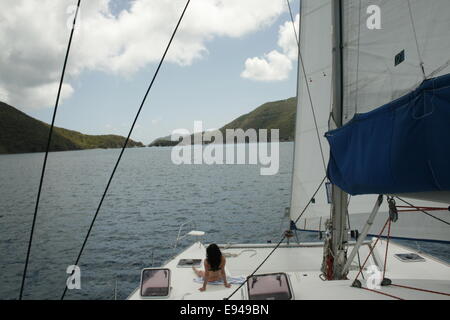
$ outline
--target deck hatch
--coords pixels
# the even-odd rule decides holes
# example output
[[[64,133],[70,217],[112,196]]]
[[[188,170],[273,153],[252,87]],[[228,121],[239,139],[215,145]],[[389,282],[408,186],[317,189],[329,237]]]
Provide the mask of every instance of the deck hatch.
[[[142,269],[141,278],[140,293],[142,298],[156,298],[165,297],[169,296],[170,292],[170,287],[171,273],[169,269],[163,268],[157,269],[153,268]]]
[[[180,259],[177,265],[178,268],[185,268],[196,267],[200,267],[201,265],[202,259]]]
[[[399,259],[400,261],[405,262],[424,262],[425,260],[424,258],[417,254],[413,253],[404,253],[402,254],[395,254],[395,257]]]
[[[285,273],[275,273],[271,274],[254,275],[248,279],[247,286],[249,300],[291,300],[293,296],[292,295],[291,288],[288,277]]]

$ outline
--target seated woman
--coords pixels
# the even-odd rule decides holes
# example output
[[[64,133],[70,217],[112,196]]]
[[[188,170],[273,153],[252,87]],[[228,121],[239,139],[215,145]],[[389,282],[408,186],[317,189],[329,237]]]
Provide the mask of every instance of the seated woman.
[[[204,265],[205,271],[198,270],[194,266],[193,269],[197,276],[203,278],[203,286],[198,290],[205,291],[207,283],[215,281],[223,280],[225,287],[229,288],[231,286],[227,281],[225,271],[225,267],[226,259],[222,254],[219,248],[216,244],[210,244],[207,249],[207,256],[204,261]]]

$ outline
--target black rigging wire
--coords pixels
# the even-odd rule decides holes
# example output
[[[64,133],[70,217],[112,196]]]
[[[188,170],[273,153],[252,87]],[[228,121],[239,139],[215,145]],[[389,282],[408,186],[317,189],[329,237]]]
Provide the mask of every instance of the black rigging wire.
[[[225,300],[229,300],[241,287],[245,285],[248,281],[262,266],[269,258],[279,247],[286,237],[285,233],[278,243],[268,255],[246,279],[243,283],[241,283],[239,287],[234,290]],[[325,176],[303,210],[294,222],[294,224],[296,224],[307,210],[312,201],[315,197],[325,181],[327,177]]]
[[[78,16],[81,0],[78,0],[77,6],[73,22],[63,67],[58,90],[56,100],[49,132],[44,160],[42,168],[36,203],[33,218],[25,263],[19,297],[19,300],[22,300],[25,284],[27,272],[33,239],[34,231],[39,207],[40,197],[41,193],[45,174],[48,155],[50,148],[52,135],[61,93],[67,64],[70,50],[75,28],[76,22]]]
[[[397,196],[395,197],[404,203],[410,206],[427,215],[435,219],[448,225],[450,225],[450,223],[431,214],[425,211],[418,207],[417,207],[403,199]]]
[[[419,45],[418,40],[417,34],[414,21],[412,10],[410,0],[407,0],[409,10],[410,20],[411,20],[412,30],[414,35],[417,52],[420,64],[421,71],[424,79],[427,79],[424,67],[424,63],[422,58]]]
[[[288,7],[290,15],[290,16],[292,23],[294,33],[298,48],[300,51],[300,47],[299,38],[296,31],[294,19],[291,7],[290,2],[289,0],[286,0]]]
[[[114,176],[125,150],[136,123],[143,107],[146,101],[148,95],[153,85],[163,63],[174,38],[191,0],[188,0],[181,15],[173,32],[157,68],[155,72],[151,82],[145,94],[128,134],[115,165],[96,211],[87,233],[81,248],[74,265],[78,265],[78,263],[82,254],[96,219]],[[67,291],[67,286],[66,286],[60,300],[63,300]]]

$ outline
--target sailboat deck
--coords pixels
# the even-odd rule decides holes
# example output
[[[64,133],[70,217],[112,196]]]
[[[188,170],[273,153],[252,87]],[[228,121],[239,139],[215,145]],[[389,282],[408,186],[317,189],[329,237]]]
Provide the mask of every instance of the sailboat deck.
[[[347,280],[337,281],[324,281],[320,279],[320,265],[323,248],[321,243],[310,243],[299,245],[281,245],[263,265],[256,274],[261,274],[283,272],[288,274],[292,288],[294,299],[304,300],[313,299],[349,299],[353,300],[396,299],[450,299],[449,295],[414,290],[395,286],[383,287],[377,292],[351,287],[352,282],[358,270],[358,261],[356,257],[353,263]],[[393,255],[400,253],[417,253],[409,249],[391,242],[389,248],[386,275],[395,284],[450,294],[450,270],[449,265],[425,254],[419,253],[425,260],[421,262],[403,262]],[[205,248],[203,244],[197,242],[169,261],[164,267],[171,269],[171,294],[166,299],[185,300],[220,300],[229,296],[239,285],[234,285],[230,288],[226,288],[222,285],[208,285],[205,292],[198,291],[202,284],[194,282],[195,275],[191,268],[181,268],[177,266],[179,259],[205,259]],[[252,245],[242,244],[240,245],[221,245],[222,252],[227,258],[226,271],[228,276],[249,276],[274,248],[275,244],[258,244]],[[380,241],[368,261],[364,273],[365,279],[370,276],[367,272],[367,266],[376,265],[382,271],[383,266],[386,241]],[[361,264],[369,254],[371,242],[367,242],[360,249]],[[246,299],[246,284],[230,299]],[[132,300],[142,300],[138,289],[128,298]],[[360,276],[363,287],[367,287],[364,279]]]

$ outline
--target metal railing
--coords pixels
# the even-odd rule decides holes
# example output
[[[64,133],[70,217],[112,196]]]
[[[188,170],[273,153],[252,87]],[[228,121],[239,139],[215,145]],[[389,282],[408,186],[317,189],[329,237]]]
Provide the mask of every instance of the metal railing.
[[[190,220],[180,225],[175,243],[174,247],[172,248],[176,249],[178,245],[179,241],[183,239],[189,235],[189,232],[187,232],[183,235],[181,235],[183,228],[184,227],[189,224],[193,226],[193,230],[196,230],[197,228],[197,226],[195,222],[196,221]]]

